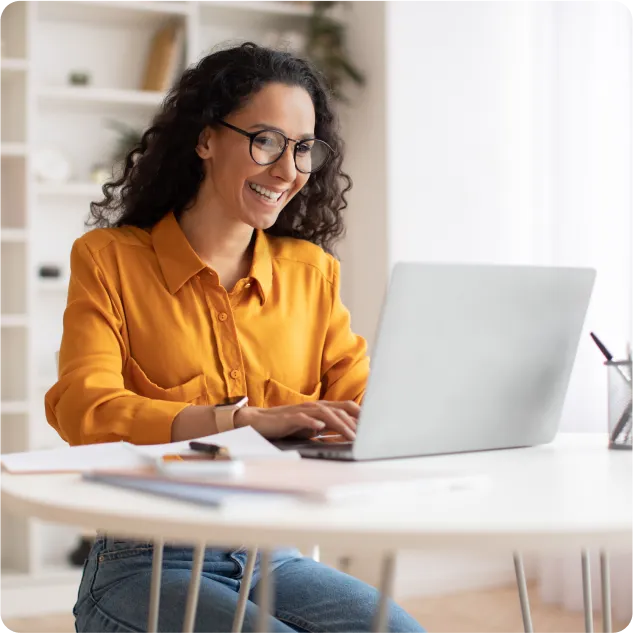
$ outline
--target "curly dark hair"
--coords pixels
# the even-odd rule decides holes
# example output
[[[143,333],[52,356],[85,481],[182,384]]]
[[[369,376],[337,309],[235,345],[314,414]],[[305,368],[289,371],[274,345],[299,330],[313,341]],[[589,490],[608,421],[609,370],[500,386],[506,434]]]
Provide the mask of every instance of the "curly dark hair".
[[[353,186],[350,177],[341,170],[343,144],[339,134],[338,123],[324,79],[309,62],[289,53],[270,49],[248,42],[239,46],[213,52],[186,70],[168,94],[140,142],[127,154],[121,175],[102,186],[104,200],[92,203],[88,226],[106,227],[133,226],[150,229],[172,210],[177,218],[193,204],[204,176],[202,160],[195,151],[201,132],[244,104],[249,97],[271,82],[305,88],[312,100],[316,114],[315,136],[327,142],[334,150],[334,155],[320,171],[313,173],[301,191],[284,207],[274,225],[265,231],[272,235],[294,237],[312,242],[331,252],[334,244],[344,233],[342,214],[347,205],[345,195]]]

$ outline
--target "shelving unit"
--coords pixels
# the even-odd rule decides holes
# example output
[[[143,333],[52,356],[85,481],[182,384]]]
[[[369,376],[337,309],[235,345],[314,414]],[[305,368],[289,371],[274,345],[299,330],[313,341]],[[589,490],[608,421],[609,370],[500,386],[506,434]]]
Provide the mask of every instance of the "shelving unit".
[[[2,52],[0,64],[2,83],[2,113],[0,143],[1,173],[1,214],[0,235],[2,287],[0,328],[2,339],[2,452],[44,449],[64,444],[44,418],[44,395],[56,379],[54,355],[59,348],[69,275],[69,256],[73,241],[85,232],[90,201],[101,199],[101,186],[90,179],[93,166],[108,161],[117,140],[107,121],[112,118],[141,129],[147,126],[165,94],[140,90],[147,55],[156,30],[169,20],[184,26],[184,64],[191,64],[223,42],[251,40],[268,45],[278,34],[304,32],[311,4],[287,2],[103,1],[79,1],[13,2],[2,13]],[[60,600],[74,599],[80,571],[67,566],[67,556],[76,544],[78,531],[60,526],[15,517],[2,512],[2,593],[2,616],[60,610]],[[44,148],[60,151],[73,167],[70,181],[62,183],[39,182],[32,171],[33,156]],[[91,79],[88,86],[70,86],[68,78],[72,71],[87,71]],[[56,264],[62,272],[59,278],[47,279],[37,276],[42,264]],[[20,588],[29,589],[21,607]],[[61,598],[60,583],[69,585]]]
[[[54,87],[43,87],[38,90],[37,96],[42,101],[52,101],[61,103],[68,106],[79,103],[88,103],[94,106],[103,105],[143,106],[153,110],[159,105],[164,97],[164,93],[138,90],[124,90],[108,88]]]

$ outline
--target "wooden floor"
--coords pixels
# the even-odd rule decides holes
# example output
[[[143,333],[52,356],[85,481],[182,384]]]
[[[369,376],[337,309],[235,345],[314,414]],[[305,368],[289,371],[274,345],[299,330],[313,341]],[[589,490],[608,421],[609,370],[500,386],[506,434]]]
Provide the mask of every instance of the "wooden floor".
[[[400,603],[431,633],[510,633],[524,631],[516,587],[513,585],[493,590],[476,591],[437,597],[428,597],[410,600]],[[529,589],[533,627],[537,633],[580,633],[585,630],[583,613],[569,613],[560,608],[541,604],[537,597],[536,587],[532,585]],[[53,615],[30,618],[11,619],[4,622],[7,628],[18,633],[74,633],[74,622],[71,614],[51,614]],[[594,618],[594,631],[602,631],[601,615],[597,613]],[[629,623],[613,621],[613,632],[622,631]]]

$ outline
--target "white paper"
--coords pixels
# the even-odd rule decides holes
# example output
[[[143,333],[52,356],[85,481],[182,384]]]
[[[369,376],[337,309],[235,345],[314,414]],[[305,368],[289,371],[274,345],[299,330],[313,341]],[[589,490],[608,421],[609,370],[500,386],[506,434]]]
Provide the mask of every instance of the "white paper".
[[[124,442],[104,443],[37,451],[0,455],[0,460],[6,471],[11,473],[78,472],[87,472],[95,470],[135,468],[145,466],[156,458],[167,453],[188,451],[189,440],[180,442],[152,445],[134,445]],[[291,459],[300,457],[295,451],[282,451],[273,445],[250,426],[195,439],[199,441],[206,441],[227,448],[235,459],[263,458],[280,459]]]

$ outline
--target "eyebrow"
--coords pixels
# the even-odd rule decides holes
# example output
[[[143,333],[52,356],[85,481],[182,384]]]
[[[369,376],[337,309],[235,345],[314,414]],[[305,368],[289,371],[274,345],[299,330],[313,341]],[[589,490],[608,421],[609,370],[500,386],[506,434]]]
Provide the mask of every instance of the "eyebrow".
[[[287,136],[288,136],[285,131],[281,129],[274,125],[266,123],[257,123],[246,129],[251,130],[257,128],[277,131]],[[303,140],[316,138],[313,132],[308,134],[304,134],[299,137],[298,140]]]

